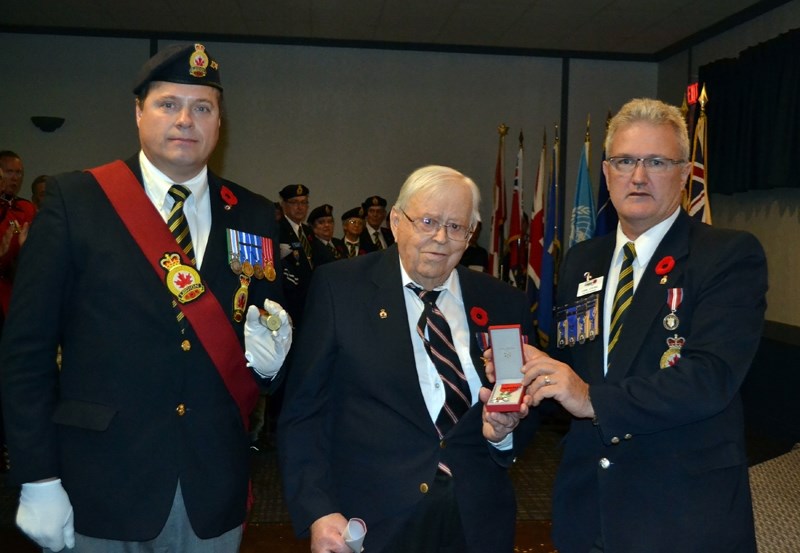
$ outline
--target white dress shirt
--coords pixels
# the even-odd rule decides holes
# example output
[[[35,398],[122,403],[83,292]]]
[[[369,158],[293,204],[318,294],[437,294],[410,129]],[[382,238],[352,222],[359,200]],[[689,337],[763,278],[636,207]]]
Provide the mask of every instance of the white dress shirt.
[[[154,166],[141,150],[139,158],[145,192],[166,223],[175,201],[168,193],[169,188],[175,183],[185,186],[192,192],[184,203],[183,210],[190,230],[197,268],[201,267],[204,254],[207,245],[212,220],[207,173],[207,167],[203,168],[197,175],[188,181],[176,183],[172,181],[162,172]]]
[[[616,234],[616,243],[612,260],[607,276],[604,299],[603,320],[604,355],[604,375],[608,365],[608,347],[611,312],[618,282],[620,269],[624,258],[623,249],[626,243],[631,241],[623,232],[618,224]],[[645,269],[658,246],[676,219],[681,208],[679,206],[672,215],[663,221],[652,227],[642,234],[634,241],[636,256],[633,263],[634,294]]]

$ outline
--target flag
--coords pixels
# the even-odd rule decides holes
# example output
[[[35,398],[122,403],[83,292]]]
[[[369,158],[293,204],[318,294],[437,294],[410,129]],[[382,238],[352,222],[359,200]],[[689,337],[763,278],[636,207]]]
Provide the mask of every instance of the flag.
[[[587,129],[585,139],[580,158],[576,187],[575,201],[571,217],[570,238],[569,243],[570,247],[578,243],[593,237],[595,229],[595,216],[596,216],[591,183],[588,167],[589,163],[590,144],[589,125],[587,120]]]
[[[503,160],[504,138],[508,131],[508,127],[504,123],[498,127],[499,141],[495,172],[493,202],[493,209],[489,256],[490,269],[493,275],[498,278],[501,276],[500,262],[503,252],[504,238],[503,238],[506,213],[506,206],[505,191],[503,173]]]
[[[605,172],[601,170],[599,180],[596,223],[594,236],[602,236],[611,232],[615,232],[618,221],[618,216],[615,208],[610,198]],[[602,154],[601,167],[606,158],[605,141],[604,142],[604,149]],[[610,111],[607,116],[606,125],[606,134],[611,116]]]
[[[558,169],[559,147],[557,129],[553,149],[553,156],[551,161],[550,184],[546,201],[546,207],[540,287],[539,294],[538,325],[537,332],[541,349],[547,349],[553,323],[553,306],[557,275],[557,267],[560,256],[560,242],[558,238]]]
[[[545,130],[534,188],[532,207],[530,215],[529,237],[528,244],[526,295],[534,320],[538,319],[539,294],[544,232],[544,192],[546,185],[546,132]]]
[[[520,131],[519,140],[519,147],[516,164],[512,197],[512,203],[509,221],[509,236],[507,240],[508,250],[509,254],[508,259],[508,267],[509,281],[512,285],[516,285],[516,275],[520,274],[523,269],[521,262],[524,257],[522,250],[522,230],[521,209],[522,195],[521,188],[523,164],[523,135]]]
[[[708,102],[704,85],[699,100],[701,108],[694,134],[692,157],[692,168],[687,185],[687,191],[685,197],[685,207],[690,216],[710,225],[712,224],[711,211],[707,189],[707,171],[705,158],[707,137],[705,105]]]

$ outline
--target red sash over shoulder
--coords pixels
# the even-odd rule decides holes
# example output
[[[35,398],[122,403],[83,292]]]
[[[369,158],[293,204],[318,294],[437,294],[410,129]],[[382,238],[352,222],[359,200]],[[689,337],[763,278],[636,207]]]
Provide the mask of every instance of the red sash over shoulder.
[[[238,338],[223,308],[207,286],[205,292],[195,301],[178,305],[195,332],[199,340],[211,359],[240,410],[245,427],[249,427],[249,415],[258,400],[258,389],[250,370],[246,366],[246,361]],[[96,179],[127,228],[162,281],[165,274],[160,262],[166,252],[178,252],[184,265],[192,265],[177,245],[174,237],[146,194],[141,184],[123,161],[118,160],[108,164],[88,170]]]

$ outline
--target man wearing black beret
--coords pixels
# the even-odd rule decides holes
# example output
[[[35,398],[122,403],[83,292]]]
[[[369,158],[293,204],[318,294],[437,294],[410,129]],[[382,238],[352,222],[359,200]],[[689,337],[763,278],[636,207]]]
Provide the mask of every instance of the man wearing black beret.
[[[291,343],[291,326],[283,308],[276,224],[272,202],[210,172],[206,164],[217,143],[221,121],[222,87],[218,63],[201,43],[166,47],[144,65],[133,86],[141,151],[130,159],[53,178],[23,251],[0,354],[0,362],[13,481],[22,485],[17,524],[37,544],[54,552],[69,547],[78,552],[167,551],[238,552],[248,505],[249,459],[247,420],[262,388],[272,389]],[[55,368],[58,345],[63,350],[61,370]]]
[[[292,318],[293,323],[296,329],[301,322],[308,288],[315,264],[311,244],[313,237],[313,231],[305,222],[309,209],[309,188],[302,184],[290,184],[281,189],[279,193],[284,216],[280,223],[280,255],[283,261],[284,273],[284,293],[286,300],[286,308]]]
[[[387,213],[387,199],[374,195],[367,198],[362,204],[365,216],[365,222],[364,229],[361,236],[361,243],[367,252],[383,250],[394,243],[394,237],[389,229],[383,226]]]

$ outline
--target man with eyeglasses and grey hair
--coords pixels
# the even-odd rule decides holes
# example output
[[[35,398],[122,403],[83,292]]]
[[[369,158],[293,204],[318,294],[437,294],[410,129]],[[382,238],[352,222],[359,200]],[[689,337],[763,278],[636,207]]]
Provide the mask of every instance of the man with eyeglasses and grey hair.
[[[365,551],[383,552],[460,552],[513,551],[515,529],[515,499],[507,468],[534,433],[538,419],[525,402],[517,414],[484,411],[490,392],[482,358],[489,326],[519,324],[523,334],[531,336],[532,326],[524,295],[501,281],[458,265],[478,218],[479,192],[473,181],[453,168],[429,165],[410,174],[388,216],[396,243],[383,250],[317,268],[313,277],[306,316],[290,371],[278,430],[279,454],[287,504],[298,535],[310,535],[312,552],[350,552],[342,536],[349,518],[361,518],[366,524]],[[350,285],[358,274],[362,285]],[[444,369],[438,355],[448,360]]]
[[[535,404],[552,397],[573,415],[553,493],[553,542],[561,553],[634,552],[662,553],[756,552],[740,389],[759,344],[766,305],[767,276],[765,255],[757,239],[749,233],[712,227],[689,216],[681,207],[682,192],[691,168],[686,124],[678,108],[650,99],[635,99],[626,104],[609,123],[603,169],[619,220],[616,233],[579,243],[569,250],[560,272],[555,313],[556,333],[550,338],[550,357],[526,345],[526,381]]]

